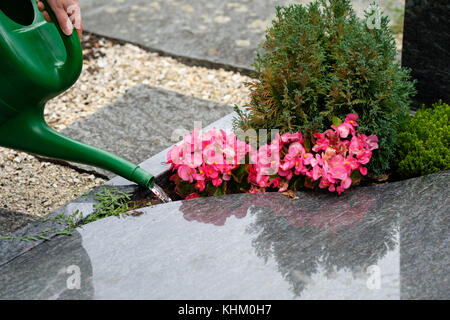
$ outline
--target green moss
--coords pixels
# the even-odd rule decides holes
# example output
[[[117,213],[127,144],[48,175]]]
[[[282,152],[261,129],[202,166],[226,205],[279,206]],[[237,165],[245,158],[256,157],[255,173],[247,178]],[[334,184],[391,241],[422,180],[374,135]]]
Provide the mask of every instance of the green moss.
[[[440,101],[429,108],[424,107],[416,112],[413,118],[407,121],[403,127],[403,131],[399,137],[399,149],[397,167],[397,172],[403,177],[413,177],[450,169],[450,128],[449,124],[450,112],[450,106]]]
[[[258,53],[255,64],[259,79],[247,84],[251,91],[251,102],[246,108],[248,112],[235,119],[235,126],[244,130],[251,129],[278,129],[282,132],[301,130],[308,138],[315,131],[323,131],[330,127],[333,117],[344,119],[348,113],[356,113],[361,118],[358,122],[362,133],[378,135],[380,148],[375,151],[368,167],[370,172],[376,175],[383,175],[390,167],[396,153],[397,135],[400,124],[409,114],[410,97],[415,91],[408,70],[402,69],[396,58],[396,45],[389,26],[389,17],[382,16],[380,28],[369,29],[366,22],[357,18],[348,0],[319,0],[306,6],[298,5],[277,8],[277,15],[271,27],[267,30],[263,53]],[[367,12],[366,17],[371,16],[373,12]]]

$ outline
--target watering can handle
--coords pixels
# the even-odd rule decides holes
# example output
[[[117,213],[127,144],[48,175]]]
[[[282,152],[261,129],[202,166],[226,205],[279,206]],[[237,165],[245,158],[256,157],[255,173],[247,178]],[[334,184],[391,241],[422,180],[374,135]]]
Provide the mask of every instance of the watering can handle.
[[[83,57],[81,43],[77,33],[75,29],[70,36],[65,35],[53,11],[50,6],[46,0],[40,0],[44,5],[47,12],[52,20],[58,31],[64,43],[66,49],[67,55],[67,59],[65,63],[62,67],[61,74],[69,76],[68,82],[73,79],[74,83],[79,76],[81,71],[83,61]]]

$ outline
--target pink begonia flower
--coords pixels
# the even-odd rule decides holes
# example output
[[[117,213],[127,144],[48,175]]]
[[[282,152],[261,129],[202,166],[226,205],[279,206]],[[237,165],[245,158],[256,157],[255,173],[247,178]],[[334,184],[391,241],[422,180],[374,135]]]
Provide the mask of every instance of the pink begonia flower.
[[[279,169],[283,170],[285,171],[293,168],[299,165],[299,159],[298,157],[294,158],[292,158],[287,155],[286,155],[284,159],[284,163],[280,165]]]
[[[370,151],[366,151],[362,153],[358,155],[357,154],[357,158],[360,164],[366,164],[370,161],[372,154],[372,152]]]
[[[268,186],[269,178],[271,178],[267,175],[257,175],[256,178],[256,183],[259,187],[264,188]]]
[[[315,181],[319,179],[322,175],[322,168],[319,166],[315,166],[311,172],[309,174],[310,178],[311,178]]]
[[[375,150],[373,149],[378,149],[378,137],[375,135],[370,135],[366,140],[370,151]]]
[[[211,166],[205,165],[203,169],[204,169],[205,174],[207,178],[212,179],[218,178],[219,172],[216,170]]]
[[[290,180],[292,178],[293,174],[294,173],[290,170],[286,170],[286,171],[279,169],[278,171],[278,175],[282,177],[284,177],[288,180]]]
[[[218,187],[222,184],[223,180],[220,178],[216,178],[212,180],[213,185],[216,187]]]
[[[363,176],[367,175],[367,168],[365,167],[360,167],[359,170],[362,176],[363,174]]]
[[[232,175],[231,169],[229,169],[222,174],[222,179],[225,181],[229,181],[231,179]]]
[[[222,151],[217,147],[213,145],[208,145],[203,151],[203,159],[206,164],[211,165],[221,165],[224,163],[223,159],[224,159]]]
[[[284,180],[280,183],[279,192],[284,192],[288,190],[289,185],[288,181]]]
[[[197,180],[206,180],[207,176],[206,175],[205,168],[203,165],[197,168],[198,172],[196,174],[194,178]]]
[[[279,188],[280,185],[282,180],[281,177],[276,177],[278,178],[272,179],[269,183],[269,185],[273,187],[274,188]]]
[[[304,166],[305,165],[310,165],[312,159],[314,159],[313,155],[310,153],[305,153],[302,158]]]
[[[320,154],[316,154],[314,158],[310,160],[310,163],[313,168],[317,166],[318,165],[323,165],[323,161],[321,156]]]
[[[301,158],[296,158],[295,161],[295,172],[294,170],[295,175],[303,174],[304,175],[308,171],[306,167],[303,166],[303,162]]]
[[[325,134],[315,133],[314,132],[314,136],[316,139],[316,143],[312,149],[314,152],[318,152],[322,150],[326,150],[329,146],[330,142],[329,139],[326,138]]]
[[[289,147],[287,157],[290,158],[294,158],[298,156],[298,155],[302,156],[305,152],[305,150],[303,146],[300,142],[293,142]]]
[[[337,151],[333,148],[329,147],[327,147],[324,154],[323,159],[327,161],[331,159],[335,156],[336,152]]]
[[[354,129],[352,125],[348,123],[344,122],[345,123],[341,123],[337,128],[333,125],[332,128],[334,129],[338,132],[340,137],[345,139],[346,138],[347,138],[350,133],[354,134]]]
[[[347,189],[351,186],[352,180],[350,177],[347,177],[346,179],[341,182],[341,186],[345,189]]]
[[[183,148],[179,146],[175,145],[172,149],[170,149],[167,155],[167,163],[171,163],[174,168],[178,168],[183,162],[184,161],[183,156]]]
[[[321,179],[320,183],[319,184],[319,188],[323,189],[328,188],[330,187],[330,183],[326,180],[328,179]]]
[[[345,121],[343,122],[346,122],[350,124],[354,127],[358,126],[357,122],[356,121],[358,120],[359,116],[356,114],[352,113],[347,115]]]
[[[201,192],[204,191],[204,190],[206,186],[206,184],[204,180],[198,180],[195,185],[195,188]]]
[[[201,196],[197,193],[192,193],[190,194],[185,198],[186,200],[191,199],[198,198]]]
[[[295,133],[285,133],[282,135],[281,136],[279,140],[281,140],[282,143],[285,144],[296,141],[303,143],[304,141],[302,134],[299,131]]]
[[[345,180],[349,175],[349,170],[348,166],[346,166],[344,157],[343,156],[339,154],[334,157],[329,161],[328,160],[329,168],[329,172],[332,178],[338,179],[341,180]]]
[[[196,170],[185,165],[181,165],[178,169],[178,174],[181,179],[190,183],[192,183],[196,175]]]

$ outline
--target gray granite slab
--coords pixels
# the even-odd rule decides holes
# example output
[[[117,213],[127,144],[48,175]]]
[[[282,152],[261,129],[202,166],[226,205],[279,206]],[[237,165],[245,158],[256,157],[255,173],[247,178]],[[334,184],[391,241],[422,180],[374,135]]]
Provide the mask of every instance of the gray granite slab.
[[[78,229],[74,237],[57,237],[18,257],[11,262],[0,267],[0,299],[56,299],[77,298],[100,299],[309,299],[423,299],[427,298],[448,299],[449,243],[448,219],[450,170],[414,179],[383,185],[355,188],[340,196],[323,193],[297,193],[299,200],[291,200],[278,193],[256,195],[244,194],[177,202],[141,209],[145,214],[135,217],[103,219]],[[77,265],[80,277],[80,289],[69,289]]]
[[[226,105],[198,99],[167,90],[153,88],[146,85],[139,85],[130,89],[119,99],[86,119],[76,122],[62,132],[77,140],[114,153],[132,162],[139,163],[149,158],[157,153],[179,141],[185,133],[193,130],[194,125],[205,126],[232,112],[232,108]],[[77,164],[72,165],[86,170],[98,172],[112,179],[115,174],[98,168]]]
[[[200,61],[223,65],[245,70],[253,69],[252,65],[259,45],[264,38],[265,29],[270,25],[275,15],[275,6],[296,3],[309,3],[311,0],[244,0],[240,1],[232,0],[157,0],[153,1],[141,0],[114,1],[106,0],[80,0],[84,25],[87,30],[103,35],[139,44],[151,49],[164,52],[171,55],[185,57]],[[372,0],[352,0],[355,10],[361,16]]]

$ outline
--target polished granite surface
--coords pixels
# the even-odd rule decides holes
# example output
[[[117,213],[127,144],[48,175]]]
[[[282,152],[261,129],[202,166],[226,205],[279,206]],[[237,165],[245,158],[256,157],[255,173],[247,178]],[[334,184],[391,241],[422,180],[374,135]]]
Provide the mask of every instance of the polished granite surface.
[[[448,220],[450,171],[414,179],[379,186],[354,188],[340,197],[328,194],[298,193],[299,199],[293,200],[277,193],[258,195],[245,194],[177,202],[141,209],[143,215],[104,219],[78,229],[72,237],[59,236],[41,244],[0,267],[0,299],[141,299],[338,299],[449,299],[449,227]],[[78,280],[80,290],[75,288]]]

